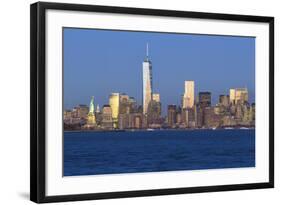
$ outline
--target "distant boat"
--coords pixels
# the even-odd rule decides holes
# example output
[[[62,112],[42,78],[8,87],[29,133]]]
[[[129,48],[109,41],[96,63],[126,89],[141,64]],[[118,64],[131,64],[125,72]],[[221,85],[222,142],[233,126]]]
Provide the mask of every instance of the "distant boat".
[[[154,131],[154,129],[148,128],[147,131]]]
[[[214,127],[213,126],[212,130],[216,130],[218,128]]]

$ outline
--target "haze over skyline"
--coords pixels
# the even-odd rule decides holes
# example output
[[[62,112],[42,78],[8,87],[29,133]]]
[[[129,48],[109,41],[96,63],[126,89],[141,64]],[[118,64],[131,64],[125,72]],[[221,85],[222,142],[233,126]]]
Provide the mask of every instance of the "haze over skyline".
[[[210,91],[212,94],[212,105],[216,104],[220,94],[229,94],[229,88],[248,87],[250,102],[254,102],[255,98],[255,38],[247,37],[213,36],[208,35],[176,34],[101,30],[64,28],[64,107],[69,109],[79,104],[89,104],[91,96],[95,96],[95,105],[99,104],[101,106],[108,103],[108,98],[111,93],[116,92],[125,93],[135,98],[140,106],[142,102],[142,63],[146,56],[146,44],[149,43],[149,58],[152,62],[153,90],[154,93],[159,93],[162,105],[162,109],[165,113],[168,104],[173,104],[180,105],[181,96],[184,92],[184,81],[189,80],[195,81],[195,95],[197,96],[199,91]]]

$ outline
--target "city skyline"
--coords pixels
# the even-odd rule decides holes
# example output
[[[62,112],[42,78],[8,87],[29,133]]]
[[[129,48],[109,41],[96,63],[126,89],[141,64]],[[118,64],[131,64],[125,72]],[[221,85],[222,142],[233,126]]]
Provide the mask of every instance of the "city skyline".
[[[250,105],[255,103],[255,101],[252,102],[248,101],[249,97],[248,88],[230,88],[228,93],[219,95],[218,102],[214,105],[212,102],[212,92],[208,91],[199,91],[197,95],[193,92],[193,95],[196,96],[191,104],[189,99],[189,104],[185,105],[185,94],[190,92],[185,91],[181,97],[183,101],[179,104],[169,104],[162,110],[169,109],[169,106],[177,106],[174,108],[179,108],[184,109],[193,108],[197,106],[200,106],[202,102],[207,103],[207,104],[203,106],[212,107],[222,104],[225,106],[227,99],[227,104],[232,103],[236,105],[240,99],[246,102]],[[64,111],[69,111],[80,106],[84,106],[89,108],[89,113],[93,114],[93,113],[97,112],[97,113],[101,112],[100,107],[105,107],[109,106],[112,110],[112,118],[116,120],[118,117],[119,110],[119,106],[121,102],[122,97],[126,96],[130,99],[137,103],[136,105],[141,107],[144,115],[148,113],[144,111],[143,104],[138,104],[133,96],[130,96],[125,93],[110,93],[108,96],[108,103],[102,104],[102,105],[98,103],[94,102],[94,96],[89,96],[90,102],[88,107],[88,104],[79,103],[69,109],[64,109]],[[160,97],[160,93],[152,93],[152,97],[150,101],[154,101],[158,103],[161,103]],[[194,89],[195,82],[190,80],[185,82],[185,90],[188,86],[186,85],[191,82]],[[166,116],[160,115],[163,117],[168,117]],[[96,112],[95,110],[96,107]]]
[[[153,74],[153,80],[149,89],[154,92],[160,94],[164,114],[166,111],[166,107],[170,104],[181,105],[181,95],[186,93],[183,83],[187,80],[195,81],[195,89],[193,95],[194,101],[198,95],[199,91],[208,91],[212,93],[212,105],[218,103],[219,95],[228,95],[228,89],[235,87],[247,87],[249,91],[249,101],[253,103],[255,98],[254,89],[254,75],[245,75],[245,73],[250,73],[254,74],[254,49],[254,41],[252,38],[240,37],[205,36],[185,34],[187,35],[139,32],[133,32],[113,31],[66,29],[64,32],[65,42],[64,53],[65,91],[64,102],[65,109],[69,109],[79,104],[84,104],[89,105],[89,96],[95,96],[95,105],[101,105],[108,104],[108,98],[111,93],[125,93],[135,98],[138,104],[142,106],[142,68],[148,67],[148,77]],[[77,35],[88,35],[88,41],[92,36],[91,40],[99,32],[106,33],[107,37],[118,34],[121,39],[125,36],[131,36],[137,34],[145,40],[143,47],[149,42],[149,46],[155,48],[155,51],[151,53],[148,60],[148,48],[144,56],[144,48],[139,50],[143,52],[141,61],[131,65],[130,73],[123,74],[121,78],[119,73],[113,68],[117,67],[122,71],[127,69],[120,69],[120,65],[128,66],[127,61],[131,63],[140,58],[139,52],[135,53],[137,58],[132,56],[134,53],[128,53],[127,60],[124,59],[125,55],[123,51],[125,48],[120,49],[121,53],[103,62],[103,63],[93,56],[92,62],[88,62],[86,68],[83,67],[83,56],[79,55],[75,58],[70,58],[73,53],[83,50],[85,55],[88,48],[85,44],[78,46],[76,51],[74,44],[71,40],[71,36],[74,35],[77,41]],[[180,62],[189,55],[181,56],[181,59],[175,60],[175,56],[182,53],[175,53],[174,56],[168,55],[170,59],[161,58],[161,52],[157,53],[157,46],[166,44],[171,41],[154,43],[155,37],[164,37],[175,41],[175,36],[183,38],[192,45],[194,43],[187,41],[190,38],[198,42],[198,38],[210,44],[215,43],[212,41],[223,41],[225,50],[225,54],[216,59],[206,58],[210,63],[210,67],[214,67],[215,61],[225,61],[224,66],[220,65],[220,69],[213,69],[213,79],[208,75],[195,78],[191,77],[198,75],[198,71],[194,73],[195,62],[190,61],[183,65]],[[244,58],[244,64],[237,68],[237,73],[240,78],[233,79],[235,75],[230,75],[232,72],[225,67],[232,67],[227,62],[231,63],[237,56],[243,59],[241,53],[249,59]],[[78,67],[81,75],[81,79],[76,74],[74,82],[72,79],[77,71],[71,62]],[[89,76],[90,73],[94,74],[92,80],[87,81],[82,76]],[[171,69],[164,69],[168,66],[163,66],[162,61],[166,62]],[[171,50],[175,51],[173,47],[167,47],[164,52]],[[104,57],[108,55],[109,49],[100,53],[106,54]],[[214,48],[215,52],[222,54],[220,49]],[[106,67],[105,71],[102,69],[95,69],[95,67]],[[246,47],[247,51],[243,50],[238,52],[242,47]],[[234,59],[230,58],[229,53],[234,54]],[[240,49],[237,48],[237,41],[240,42]],[[232,86],[226,87],[218,86],[221,84]],[[188,75],[180,75],[179,70]],[[108,79],[102,79],[102,76],[108,76]],[[151,68],[150,58],[153,65],[153,71]],[[100,86],[97,87],[97,82],[102,82]],[[193,50],[198,51],[199,48],[193,47]],[[180,48],[178,49],[189,51],[188,49]],[[133,69],[135,75],[130,75]],[[161,86],[165,81],[164,85],[165,91]],[[199,43],[199,47],[205,47]],[[117,47],[109,47],[114,50]],[[208,74],[208,68],[204,68],[206,71]],[[114,86],[119,83],[122,86]],[[135,60],[130,62],[131,57]],[[248,70],[245,70],[246,65],[248,66]],[[140,76],[135,78],[136,73]],[[147,39],[142,37],[148,35]],[[93,67],[90,70],[87,66]],[[221,70],[223,66],[226,70]],[[134,83],[129,82],[134,79]],[[74,90],[70,88],[76,86]],[[97,48],[92,51],[100,50]],[[117,60],[118,55],[121,59]],[[216,47],[221,45],[217,43]],[[87,59],[89,61],[89,52]],[[119,39],[117,37],[114,42]],[[200,61],[196,62],[200,65]],[[216,82],[216,87],[213,82]],[[133,49],[129,47],[128,50]],[[125,44],[125,47],[129,45]],[[113,82],[114,78],[116,82]],[[186,67],[186,69],[181,68]]]

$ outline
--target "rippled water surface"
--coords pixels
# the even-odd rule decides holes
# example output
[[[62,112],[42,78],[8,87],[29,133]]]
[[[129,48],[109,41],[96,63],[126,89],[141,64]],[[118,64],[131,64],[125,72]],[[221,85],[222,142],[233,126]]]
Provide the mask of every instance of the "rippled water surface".
[[[165,171],[190,170],[228,168],[255,167],[255,129],[240,130],[199,130],[185,131],[181,130],[177,131],[173,130],[153,131],[117,132],[64,132],[64,169],[64,176],[108,174],[146,172]]]

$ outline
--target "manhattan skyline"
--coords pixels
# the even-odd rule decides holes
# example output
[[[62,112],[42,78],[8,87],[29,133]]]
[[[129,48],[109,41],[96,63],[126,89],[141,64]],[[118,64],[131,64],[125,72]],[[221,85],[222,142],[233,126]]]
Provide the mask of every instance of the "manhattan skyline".
[[[152,63],[153,86],[153,91],[160,94],[162,106],[166,108],[168,104],[180,104],[181,99],[180,97],[184,90],[184,80],[195,80],[195,98],[199,91],[210,91],[212,94],[212,104],[216,104],[219,95],[224,94],[228,94],[228,89],[232,87],[247,87],[249,91],[249,101],[254,103],[255,97],[255,39],[248,37],[233,37],[200,35],[155,33],[143,32],[112,31],[88,29],[76,29],[64,28],[64,105],[65,109],[73,107],[79,104],[89,104],[89,100],[90,96],[95,96],[95,104],[108,104],[108,96],[113,92],[125,93],[136,98],[138,104],[142,105],[142,63],[146,57],[146,44],[149,43],[149,58]]]

